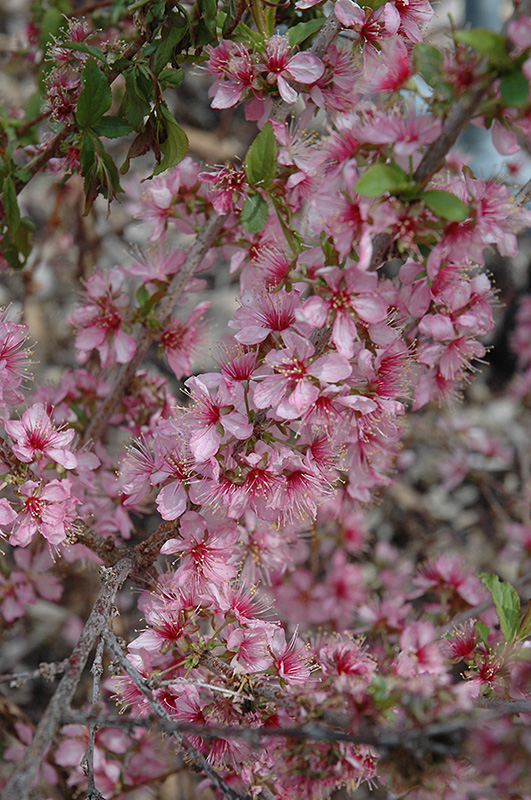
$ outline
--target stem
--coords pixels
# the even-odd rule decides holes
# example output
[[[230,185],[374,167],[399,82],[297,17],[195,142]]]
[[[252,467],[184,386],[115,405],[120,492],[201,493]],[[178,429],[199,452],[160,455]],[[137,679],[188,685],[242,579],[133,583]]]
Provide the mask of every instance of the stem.
[[[68,661],[68,666],[35,731],[33,739],[8,781],[1,796],[1,800],[29,800],[29,795],[42,760],[61,723],[64,711],[69,707],[93,646],[113,612],[116,594],[133,569],[134,563],[134,556],[130,554],[119,561],[114,569],[105,570],[102,575],[102,585],[98,596],[78,642]]]
[[[234,791],[225,781],[211,766],[205,758],[186,738],[179,730],[180,726],[176,725],[162,704],[148,686],[145,680],[123,653],[119,643],[113,632],[107,628],[103,634],[107,645],[113,656],[117,660],[148,702],[155,714],[164,725],[164,729],[171,733],[180,746],[185,750],[192,763],[204,772],[214,785],[223,792],[227,800],[248,800],[244,796]]]
[[[87,785],[89,797],[96,797],[99,793],[95,785],[94,766],[94,757],[95,739],[97,728],[99,727],[95,721],[91,720],[89,727],[89,732],[87,748],[81,762],[81,766],[87,777]],[[96,709],[98,705],[100,697],[100,679],[103,672],[103,656],[104,642],[101,637],[98,643],[96,653],[91,670],[93,677],[91,708]]]
[[[166,296],[161,302],[154,316],[159,322],[163,322],[170,314],[177,300],[182,294],[191,278],[202,260],[216,239],[221,230],[227,215],[218,216],[214,214],[210,218],[192,246],[180,270],[174,277],[168,289]],[[104,432],[110,417],[134,378],[138,367],[147,353],[152,341],[149,331],[144,329],[140,334],[137,343],[137,349],[133,358],[129,363],[121,367],[114,385],[107,399],[98,414],[94,416],[84,433],[82,440],[82,444],[90,440],[94,442],[99,440]]]

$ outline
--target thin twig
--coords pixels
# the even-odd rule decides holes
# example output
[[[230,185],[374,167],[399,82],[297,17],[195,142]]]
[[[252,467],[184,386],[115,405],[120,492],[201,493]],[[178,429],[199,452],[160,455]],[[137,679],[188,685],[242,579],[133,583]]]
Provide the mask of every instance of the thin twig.
[[[218,216],[214,214],[207,222],[188,252],[187,256],[179,272],[174,276],[167,293],[155,312],[156,319],[162,322],[170,315],[177,300],[182,294],[186,286],[220,232],[227,215]],[[135,354],[129,363],[121,367],[113,387],[101,409],[92,419],[84,433],[82,443],[99,440],[103,434],[109,419],[135,375],[137,369],[147,352],[152,342],[149,331],[143,328],[137,341],[137,348]]]
[[[93,719],[89,726],[89,731],[87,747],[84,755],[81,761],[81,767],[87,778],[87,783],[88,793],[87,800],[99,800],[100,795],[95,784],[94,767],[94,753],[96,732],[99,726]],[[97,647],[96,652],[91,670],[93,677],[91,707],[94,711],[98,708],[100,696],[100,680],[103,673],[103,660],[104,640],[100,637]]]
[[[145,698],[166,730],[171,733],[180,746],[186,751],[187,755],[196,766],[205,773],[210,780],[225,796],[229,800],[248,800],[247,797],[233,790],[225,781],[211,766],[205,758],[186,738],[175,724],[162,704],[148,686],[147,682],[124,654],[116,636],[108,627],[103,633],[105,641],[113,656],[128,675]]]
[[[15,183],[15,189],[18,194],[29,182],[48,162],[53,157],[58,153],[62,144],[76,129],[76,124],[73,122],[68,124],[52,138],[43,151],[31,162],[25,167],[30,173],[30,178],[26,180],[18,179]],[[126,49],[122,54],[121,59],[130,60],[139,51],[146,40],[146,33],[142,32]],[[117,69],[111,69],[108,78],[110,85],[121,74],[123,70]]]
[[[470,730],[476,723],[480,724],[508,715],[531,713],[531,701],[505,700],[492,701],[479,697],[476,715],[459,716],[431,723],[417,728],[403,729],[366,730],[359,733],[334,730],[328,726],[313,722],[300,726],[247,728],[232,726],[208,725],[174,721],[165,711],[165,716],[137,717],[95,715],[90,712],[68,711],[63,717],[63,723],[88,725],[93,721],[100,727],[133,730],[137,728],[157,728],[167,733],[178,734],[190,733],[208,739],[224,738],[246,740],[258,748],[262,739],[277,738],[297,741],[340,742],[357,745],[367,745],[385,753],[401,747],[417,750],[421,746],[426,753],[442,753],[454,748],[451,742],[440,741],[441,737]]]
[[[1,796],[1,800],[28,800],[30,791],[47,748],[58,730],[65,709],[69,707],[89,655],[97,638],[107,623],[112,613],[116,594],[133,569],[135,559],[131,553],[120,560],[114,569],[108,569],[103,572],[101,589],[76,646],[68,660],[68,666],[36,729],[32,742],[10,777]]]
[[[64,672],[68,664],[68,659],[58,662],[42,662],[37,669],[16,673],[10,673],[0,674],[0,683],[9,683],[9,688],[18,688],[28,681],[38,678],[44,678],[48,681],[52,681],[55,677]]]
[[[67,15],[68,17],[83,16],[83,15],[99,9],[113,4],[114,0],[98,0],[98,2],[94,2],[86,5],[86,6],[76,9],[72,11]]]

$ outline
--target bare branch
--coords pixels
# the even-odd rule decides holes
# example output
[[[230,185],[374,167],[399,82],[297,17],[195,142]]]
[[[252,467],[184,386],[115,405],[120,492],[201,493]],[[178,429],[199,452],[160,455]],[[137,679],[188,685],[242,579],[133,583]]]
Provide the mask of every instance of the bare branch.
[[[37,669],[16,673],[10,673],[0,674],[0,683],[9,683],[9,688],[18,688],[28,681],[33,679],[42,677],[51,682],[57,675],[62,673],[66,670],[68,663],[68,659],[58,662],[42,662]]]
[[[91,720],[89,727],[88,741],[86,750],[81,762],[81,766],[87,778],[88,794],[86,800],[98,800],[101,796],[95,785],[94,766],[94,755],[95,739],[97,728],[99,727],[95,721]],[[93,677],[91,707],[94,711],[98,709],[100,694],[100,679],[103,672],[103,660],[104,640],[100,638],[97,646],[96,653],[91,670]]]
[[[45,753],[59,726],[65,709],[69,706],[95,641],[107,623],[113,611],[115,595],[129,575],[134,565],[134,558],[131,553],[119,561],[114,569],[104,569],[100,592],[75,648],[70,657],[65,672],[37,727],[32,741],[7,783],[1,796],[1,800],[28,800],[30,791]]]

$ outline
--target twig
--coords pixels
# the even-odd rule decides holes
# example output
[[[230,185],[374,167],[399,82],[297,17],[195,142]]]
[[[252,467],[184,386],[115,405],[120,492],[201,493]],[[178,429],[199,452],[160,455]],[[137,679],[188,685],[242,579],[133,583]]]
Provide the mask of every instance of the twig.
[[[495,702],[480,697],[477,706],[477,715],[460,716],[432,723],[422,727],[408,729],[366,730],[360,733],[334,730],[328,726],[313,722],[300,726],[247,728],[232,726],[208,725],[174,721],[161,706],[166,716],[136,717],[112,715],[107,716],[68,710],[63,717],[63,723],[88,725],[93,721],[100,727],[133,730],[137,728],[157,728],[165,732],[179,735],[189,733],[208,739],[224,738],[249,741],[254,747],[259,747],[262,739],[273,738],[288,739],[296,741],[341,742],[357,745],[367,745],[385,754],[402,747],[418,752],[420,747],[425,753],[448,753],[455,748],[452,742],[444,741],[444,737],[470,730],[476,722],[481,724],[505,715],[531,713],[531,701],[502,700]],[[140,680],[146,683],[137,672]],[[128,660],[121,654],[122,660]]]
[[[52,740],[60,724],[64,711],[70,704],[89,655],[95,642],[112,614],[116,594],[134,567],[134,558],[131,553],[120,560],[114,569],[108,569],[103,572],[101,589],[78,642],[68,661],[68,666],[36,729],[33,739],[8,781],[1,796],[1,800],[28,800],[30,791],[47,748]]]
[[[68,136],[76,130],[76,125],[72,122],[67,125],[52,138],[44,150],[31,162],[25,167],[30,173],[30,178],[26,180],[18,179],[15,183],[15,189],[18,194],[29,182],[46,164],[59,150],[61,146]],[[146,33],[142,32],[126,49],[122,54],[121,59],[130,60],[140,50],[146,39]],[[111,69],[108,78],[110,85],[121,74],[123,70],[115,69]]]
[[[201,753],[191,744],[181,732],[180,727],[175,724],[162,704],[148,686],[146,681],[124,654],[116,637],[108,627],[103,633],[105,641],[114,658],[119,662],[122,667],[148,702],[156,715],[167,730],[171,733],[178,743],[186,752],[191,761],[196,765],[225,796],[229,800],[248,800],[248,798],[233,790],[225,781],[211,766]]]
[[[94,766],[94,752],[96,731],[99,727],[95,721],[91,720],[89,727],[88,741],[86,750],[81,762],[81,767],[84,773],[87,777],[87,782],[88,794],[86,800],[99,800],[101,796],[95,785]],[[91,670],[93,677],[91,707],[94,711],[98,707],[100,696],[100,679],[103,672],[103,660],[104,640],[100,637],[97,647],[95,656]]]
[[[161,322],[170,314],[177,300],[184,290],[187,284],[220,232],[227,215],[218,216],[213,214],[199,234],[191,247],[181,268],[170,284],[166,297],[162,300],[155,313],[155,317]],[[137,349],[131,361],[121,367],[114,385],[107,399],[98,413],[93,418],[84,433],[82,443],[99,440],[103,434],[109,418],[120,401],[123,394],[134,378],[137,369],[147,352],[152,342],[149,332],[143,328],[137,341]]]
[[[18,688],[28,681],[33,679],[42,677],[51,682],[57,675],[62,673],[66,670],[68,663],[68,659],[58,662],[42,662],[37,669],[16,673],[10,673],[0,674],[0,683],[9,683],[9,688]]]
[[[112,5],[114,0],[98,0],[98,2],[94,2],[86,5],[86,6],[76,9],[70,12],[67,16],[70,17],[81,16],[83,15],[107,6]]]

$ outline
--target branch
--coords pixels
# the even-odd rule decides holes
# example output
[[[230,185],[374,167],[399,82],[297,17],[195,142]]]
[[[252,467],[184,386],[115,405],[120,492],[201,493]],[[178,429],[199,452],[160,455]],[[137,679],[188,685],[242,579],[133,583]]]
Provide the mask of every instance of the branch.
[[[64,711],[69,706],[95,641],[107,623],[113,611],[116,594],[132,570],[134,563],[133,555],[128,555],[119,561],[114,569],[102,570],[102,584],[99,594],[77,644],[69,659],[67,668],[37,727],[32,741],[21,760],[13,772],[1,796],[1,800],[27,800],[46,750],[56,733],[61,722]]]
[[[93,719],[89,726],[89,731],[87,747],[84,755],[81,761],[81,767],[87,778],[87,785],[88,791],[87,800],[99,800],[101,796],[95,785],[94,766],[94,754],[96,730],[99,727]],[[100,679],[103,672],[103,658],[104,642],[101,637],[98,642],[96,653],[91,670],[93,677],[91,707],[94,711],[98,706],[100,697]]]
[[[214,785],[223,792],[227,800],[248,800],[248,798],[233,790],[225,781],[211,766],[205,758],[186,738],[181,731],[181,727],[175,724],[162,704],[148,686],[147,682],[140,674],[124,654],[114,633],[107,628],[103,634],[106,643],[113,656],[120,664],[150,705],[164,729],[171,733],[178,743],[186,752],[193,764],[203,771]]]
[[[478,706],[479,713],[475,716],[459,716],[412,729],[388,729],[355,733],[334,730],[327,726],[314,722],[299,726],[246,728],[232,726],[208,725],[174,721],[166,713],[166,719],[159,716],[133,718],[115,715],[98,715],[91,712],[67,711],[63,717],[63,723],[88,725],[93,723],[102,728],[116,728],[130,731],[139,728],[157,728],[163,732],[178,735],[189,733],[208,739],[220,738],[246,740],[258,749],[262,739],[277,738],[296,741],[341,742],[357,745],[367,745],[386,755],[399,748],[411,749],[417,753],[447,755],[455,754],[457,743],[443,738],[465,733],[477,722],[482,723],[509,714],[530,713],[531,701],[501,701],[496,705],[485,699],[480,699]]]
[[[220,232],[227,215],[218,216],[214,214],[207,222],[191,247],[180,270],[174,277],[168,289],[166,296],[161,302],[156,311],[155,316],[162,323],[170,314],[176,302]],[[147,352],[152,342],[149,331],[143,328],[137,341],[137,349],[131,361],[121,367],[114,385],[107,399],[100,410],[93,418],[84,433],[82,443],[99,440],[103,434],[109,419],[135,375],[137,369]]]
[[[68,136],[76,130],[76,124],[72,122],[67,125],[52,138],[44,150],[31,162],[26,166],[26,170],[30,172],[30,177],[26,180],[18,179],[15,183],[15,190],[17,194],[21,191],[40,170],[46,165],[49,160],[57,154],[61,146]],[[126,49],[120,58],[130,60],[140,49],[146,40],[146,33],[142,32]],[[121,74],[123,70],[111,69],[108,78],[110,85]]]
[[[58,662],[42,662],[37,669],[16,673],[10,673],[0,674],[0,683],[9,683],[9,688],[18,688],[28,681],[33,679],[43,677],[46,681],[51,681],[58,675],[64,673],[68,665],[68,658]]]

